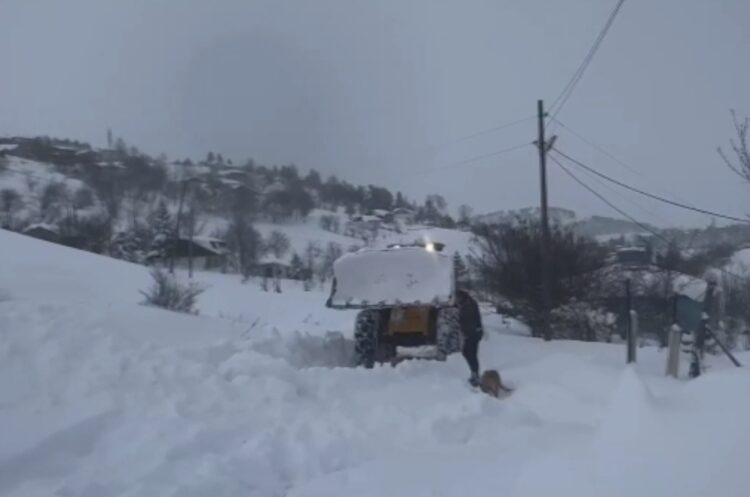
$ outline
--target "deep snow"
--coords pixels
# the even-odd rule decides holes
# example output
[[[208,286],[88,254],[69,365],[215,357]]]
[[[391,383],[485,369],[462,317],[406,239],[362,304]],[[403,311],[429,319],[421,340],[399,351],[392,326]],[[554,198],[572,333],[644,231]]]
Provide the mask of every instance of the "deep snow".
[[[470,390],[464,382],[468,371],[459,355],[445,362],[415,361],[367,370],[346,367],[353,313],[325,309],[326,291],[305,292],[285,282],[283,294],[263,293],[256,283],[241,284],[235,276],[198,273],[197,279],[212,286],[200,300],[200,316],[182,315],[142,306],[139,292],[150,284],[147,269],[0,231],[0,427],[0,496],[194,496],[484,496],[746,496],[750,490],[744,471],[750,456],[750,375],[717,356],[706,376],[690,382],[665,378],[665,354],[653,348],[639,348],[638,365],[627,368],[622,345],[538,341],[507,330],[497,316],[487,316],[488,332],[479,356],[484,367],[496,367],[516,392],[498,401]],[[750,364],[750,354],[740,354],[740,360]]]

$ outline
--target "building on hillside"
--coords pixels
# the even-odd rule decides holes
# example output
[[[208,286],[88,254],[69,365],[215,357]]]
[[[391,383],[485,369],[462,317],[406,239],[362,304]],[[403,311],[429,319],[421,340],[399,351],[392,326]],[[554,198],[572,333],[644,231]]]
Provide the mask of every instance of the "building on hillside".
[[[256,276],[272,279],[277,279],[286,278],[290,275],[291,267],[288,262],[285,261],[272,255],[266,255],[257,262],[255,272]]]
[[[382,228],[384,221],[381,217],[374,215],[357,215],[352,217],[347,226],[347,231],[353,234],[364,234],[376,232]]]
[[[615,258],[618,263],[629,267],[646,266],[650,265],[654,263],[653,254],[648,251],[646,247],[640,246],[628,246],[619,248],[615,252]]]
[[[56,226],[45,223],[37,223],[29,226],[22,231],[23,234],[39,239],[54,243],[60,243],[61,240],[59,230]]]
[[[174,256],[175,266],[180,267],[189,267],[191,258],[193,270],[216,270],[225,271],[229,260],[229,251],[224,241],[216,238],[198,236],[191,239],[184,237],[179,238],[173,248],[167,250],[166,260],[169,261]],[[156,257],[150,257],[146,259],[149,264],[157,261]]]

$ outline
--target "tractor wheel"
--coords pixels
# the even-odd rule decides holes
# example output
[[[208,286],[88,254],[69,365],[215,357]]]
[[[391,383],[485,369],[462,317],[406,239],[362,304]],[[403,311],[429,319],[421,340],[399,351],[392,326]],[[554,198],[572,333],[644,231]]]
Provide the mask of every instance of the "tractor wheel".
[[[356,366],[363,366],[367,368],[373,368],[376,357],[376,352],[378,348],[378,333],[380,326],[380,313],[376,310],[364,310],[359,312],[356,318],[354,336],[355,360]]]
[[[449,355],[460,351],[461,347],[461,336],[459,318],[459,313],[457,307],[447,307],[438,309],[436,327],[436,331],[437,359],[444,360]]]

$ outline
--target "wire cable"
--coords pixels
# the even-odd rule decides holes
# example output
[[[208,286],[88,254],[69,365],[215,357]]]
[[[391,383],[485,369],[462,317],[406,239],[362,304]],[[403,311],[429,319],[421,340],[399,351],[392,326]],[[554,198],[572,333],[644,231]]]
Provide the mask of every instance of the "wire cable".
[[[482,160],[487,158],[494,157],[520,149],[531,145],[528,143],[524,143],[522,144],[507,148],[497,151],[472,157],[458,162],[452,163],[434,168],[435,169],[442,169],[452,167],[456,167],[468,164]]]
[[[637,175],[642,177],[641,173],[631,166],[618,158],[600,146],[587,139],[579,133],[568,126],[558,119],[553,117],[552,120],[564,128],[573,135],[596,150],[608,157],[629,171]]]
[[[615,205],[598,192],[588,185],[560,162],[556,157],[550,155],[550,159],[554,162],[569,176],[580,185],[594,195],[611,208],[638,226],[645,231],[650,233],[664,241],[670,244],[670,240],[650,227],[642,223]]]
[[[611,13],[607,21],[595,40],[594,43],[578,68],[560,94],[553,103],[550,109],[552,120],[559,113],[572,94],[575,87],[581,79],[584,73],[598,50],[624,4],[624,0],[619,0]]]
[[[517,120],[487,129],[470,134],[454,140],[452,143],[460,143],[474,138],[510,127],[532,120],[537,118],[537,116],[530,116],[525,118]]]
[[[634,187],[606,175],[592,168],[568,155],[554,147],[554,151],[574,164],[604,179],[621,187],[639,194],[670,205],[711,216],[748,224],[750,224],[750,220],[720,213],[697,207],[684,203],[671,200],[645,191]]]

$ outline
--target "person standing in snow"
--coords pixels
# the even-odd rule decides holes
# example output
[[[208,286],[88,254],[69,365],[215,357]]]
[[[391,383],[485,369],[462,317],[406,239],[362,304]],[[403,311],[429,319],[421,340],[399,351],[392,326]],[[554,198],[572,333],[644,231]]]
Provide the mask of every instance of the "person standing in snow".
[[[479,386],[480,381],[479,374],[479,366],[478,353],[479,345],[484,333],[481,315],[477,301],[471,297],[467,291],[459,288],[456,292],[456,301],[459,312],[459,320],[460,328],[463,338],[462,354],[466,361],[470,369],[471,375],[468,382],[474,387]]]

